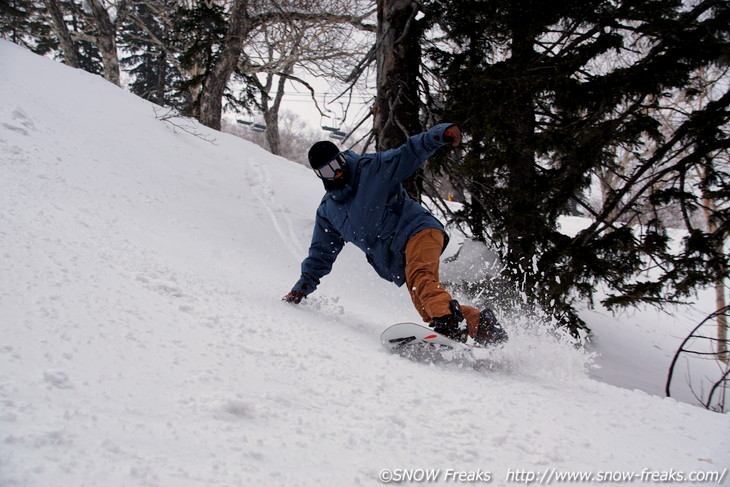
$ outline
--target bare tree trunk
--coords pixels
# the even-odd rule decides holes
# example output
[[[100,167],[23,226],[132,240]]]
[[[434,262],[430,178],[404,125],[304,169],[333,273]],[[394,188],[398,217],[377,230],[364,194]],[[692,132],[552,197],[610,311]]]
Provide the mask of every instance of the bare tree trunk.
[[[116,43],[116,27],[109,17],[109,13],[103,6],[99,0],[87,0],[91,10],[93,19],[96,24],[96,45],[102,57],[103,73],[103,77],[107,80],[119,86],[121,86],[119,62]],[[120,9],[124,7],[119,6]]]
[[[57,0],[43,0],[46,7],[51,17],[54,31],[58,35],[64,59],[64,63],[74,68],[79,68],[80,66],[77,52],[73,40],[64,20],[62,10]]]
[[[276,93],[273,104],[269,108],[268,103],[263,104],[264,109],[263,114],[267,127],[266,136],[270,151],[276,155],[282,155],[279,125],[279,112],[282,100],[285,93],[285,87],[287,79],[286,74],[291,74],[293,67],[288,65],[284,70],[284,76],[280,75]]]
[[[728,350],[728,329],[727,316],[724,314],[718,314],[717,319],[717,352],[719,360],[726,364],[730,363],[730,353]],[[715,233],[718,229],[716,224],[712,217],[712,215],[717,213],[716,201],[709,198],[703,198],[705,210],[706,221],[709,233]],[[716,310],[724,309],[726,305],[724,280],[720,279],[715,283],[716,305]],[[719,254],[723,254],[723,244],[720,242],[717,250]]]
[[[418,4],[410,0],[378,0],[377,11],[378,27],[376,47],[377,72],[376,76],[377,92],[374,109],[373,131],[376,139],[376,150],[382,151],[398,147],[404,143],[409,137],[422,131],[419,115],[419,104],[418,79],[421,63],[420,35],[416,18],[418,11]],[[423,191],[422,175],[422,169],[402,183],[409,195],[419,202]]]
[[[418,4],[410,0],[378,0],[378,29],[376,50],[377,66],[377,95],[374,112],[374,130],[376,137],[378,152],[400,146],[412,135],[419,133],[422,129],[419,118],[418,79],[421,61],[421,52],[416,17],[418,10]]]
[[[717,350],[719,360],[726,364],[726,365],[730,363],[730,353],[728,349],[728,328],[727,317],[724,313],[717,316],[717,329],[718,345]],[[717,309],[723,309],[726,305],[724,282],[718,281],[715,286],[716,296],[716,303]]]
[[[204,83],[200,98],[200,106],[199,119],[201,123],[216,130],[221,130],[222,99],[229,80],[235,69],[243,49],[243,41],[252,27],[251,21],[248,14],[248,0],[235,0],[231,7],[227,34],[221,46],[219,58]]]

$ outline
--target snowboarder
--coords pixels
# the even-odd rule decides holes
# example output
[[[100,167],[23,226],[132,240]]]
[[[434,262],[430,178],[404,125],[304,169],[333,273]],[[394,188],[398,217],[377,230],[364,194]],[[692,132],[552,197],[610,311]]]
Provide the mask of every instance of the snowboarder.
[[[312,240],[308,255],[301,264],[301,277],[283,300],[297,304],[316,289],[322,277],[328,274],[345,243],[350,241],[365,252],[368,261],[380,277],[399,285],[407,284],[414,305],[425,322],[437,332],[464,342],[469,336],[482,345],[505,341],[507,336],[490,309],[479,310],[468,306],[460,306],[439,282],[439,259],[449,240],[443,225],[428,211],[407,195],[401,184],[440,147],[447,144],[457,147],[461,142],[461,131],[456,124],[439,124],[428,131],[411,137],[399,148],[378,153],[361,155],[349,150],[342,151],[331,141],[321,141],[314,144],[308,154],[310,164],[317,176],[323,180],[326,192],[317,211]]]

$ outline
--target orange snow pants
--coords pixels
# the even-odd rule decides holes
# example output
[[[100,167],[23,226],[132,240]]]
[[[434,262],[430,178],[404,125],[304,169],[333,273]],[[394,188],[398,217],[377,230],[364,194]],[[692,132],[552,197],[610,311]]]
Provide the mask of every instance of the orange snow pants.
[[[430,322],[435,318],[444,316],[452,313],[449,304],[453,298],[444,288],[439,279],[440,256],[443,251],[444,235],[440,229],[427,229],[419,232],[408,240],[405,251],[406,263],[406,283],[414,305],[425,322]],[[461,306],[461,310],[466,320],[470,336],[475,337],[477,332],[480,312],[475,308],[467,306]]]

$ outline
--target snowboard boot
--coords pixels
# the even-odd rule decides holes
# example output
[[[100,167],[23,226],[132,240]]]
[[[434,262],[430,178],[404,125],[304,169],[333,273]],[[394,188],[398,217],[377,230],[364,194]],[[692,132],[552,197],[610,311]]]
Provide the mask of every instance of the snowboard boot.
[[[433,321],[428,325],[434,329],[434,331],[457,341],[466,342],[468,336],[468,332],[466,324],[458,302],[454,299],[449,303],[449,307],[452,313],[441,317],[433,318]]]
[[[478,344],[484,346],[495,345],[506,342],[508,340],[508,336],[498,321],[491,309],[486,308],[480,312],[480,318],[477,335],[474,339]]]

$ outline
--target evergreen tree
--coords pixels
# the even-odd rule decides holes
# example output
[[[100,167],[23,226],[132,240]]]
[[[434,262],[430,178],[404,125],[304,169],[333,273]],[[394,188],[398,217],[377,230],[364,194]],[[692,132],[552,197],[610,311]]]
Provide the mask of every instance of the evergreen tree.
[[[200,99],[204,83],[218,60],[218,48],[226,34],[226,14],[224,9],[221,5],[211,2],[195,2],[191,7],[179,6],[174,17],[173,26],[174,31],[178,33],[177,39],[177,47],[180,53],[179,62],[184,71],[183,80],[180,84],[180,89],[186,91],[191,100],[190,112],[185,114],[199,118],[200,112]]]
[[[159,105],[171,107],[183,113],[190,113],[191,98],[189,92],[181,89],[182,75],[178,67],[176,47],[179,43],[165,13],[173,12],[177,2],[173,0],[155,1],[136,2],[130,5],[127,20],[120,30],[120,48],[128,54],[120,61],[132,78],[128,84],[130,91]]]
[[[57,49],[58,44],[50,34],[51,30],[44,18],[44,8],[42,4],[29,0],[6,0],[0,3],[0,37],[28,48],[38,54],[44,55]]]
[[[457,49],[430,49],[438,71],[448,83],[446,119],[459,121],[470,137],[465,160],[448,169],[467,189],[470,197],[463,214],[476,237],[495,243],[506,265],[505,273],[533,302],[541,305],[574,330],[584,326],[571,305],[575,293],[591,298],[597,282],[607,283],[615,293],[607,304],[626,304],[640,300],[654,302],[678,299],[727,272],[727,257],[715,249],[728,235],[727,211],[715,211],[716,229],[709,231],[693,226],[687,218],[688,234],[679,253],[671,253],[664,221],[656,217],[662,208],[677,204],[688,215],[701,206],[703,192],[728,202],[728,177],[715,162],[730,146],[727,135],[728,103],[727,78],[711,87],[712,96],[705,104],[681,112],[671,107],[695,95],[698,70],[711,64],[727,66],[730,11],[725,1],[703,0],[690,7],[677,0],[617,1],[594,0],[457,0],[433,2],[430,13]],[[558,230],[558,218],[577,206],[595,222],[576,236],[567,235]],[[584,198],[598,174],[612,173],[616,180],[597,207]],[[674,121],[669,132],[660,130],[662,120],[672,111]],[[636,277],[650,266],[655,267],[650,276]]]

